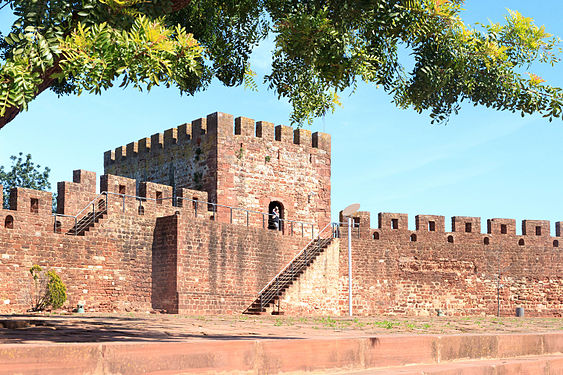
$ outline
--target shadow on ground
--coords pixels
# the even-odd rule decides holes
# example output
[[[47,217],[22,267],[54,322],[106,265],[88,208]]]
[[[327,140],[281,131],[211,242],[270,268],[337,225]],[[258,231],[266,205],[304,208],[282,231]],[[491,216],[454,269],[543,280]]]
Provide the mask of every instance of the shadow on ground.
[[[199,327],[187,327],[181,324],[176,324],[172,321],[152,321],[145,319],[119,316],[89,317],[76,316],[52,317],[38,317],[34,315],[16,315],[0,316],[0,343],[6,344],[25,343],[64,343],[97,342],[173,342],[186,341],[195,339],[230,340],[284,339],[300,339],[299,337],[266,335],[256,333],[242,334],[228,334],[206,333],[202,331],[198,333],[192,332]]]

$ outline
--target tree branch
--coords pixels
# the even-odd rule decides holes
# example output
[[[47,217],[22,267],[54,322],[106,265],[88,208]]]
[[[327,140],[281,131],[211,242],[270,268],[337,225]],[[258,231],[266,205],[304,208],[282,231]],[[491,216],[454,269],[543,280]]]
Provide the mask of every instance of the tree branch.
[[[55,80],[52,75],[61,71],[59,64],[59,60],[57,60],[53,66],[45,71],[42,75],[42,83],[38,86],[37,90],[36,95],[37,96],[50,87]],[[18,114],[22,111],[22,107],[8,107],[3,116],[0,117],[0,129],[1,129],[10,122],[17,117]],[[172,12],[176,12],[188,6],[191,2],[191,0],[172,0]]]
[[[173,3],[172,7],[172,11],[175,12],[180,10],[186,7],[190,4],[191,0],[173,0],[172,3]]]
[[[56,60],[54,65],[46,70],[42,75],[42,83],[38,86],[36,96],[48,89],[55,80],[55,78],[52,78],[52,75],[61,71],[59,64],[59,60]],[[0,129],[10,122],[21,112],[22,108],[14,106],[7,108],[5,114],[0,117]]]

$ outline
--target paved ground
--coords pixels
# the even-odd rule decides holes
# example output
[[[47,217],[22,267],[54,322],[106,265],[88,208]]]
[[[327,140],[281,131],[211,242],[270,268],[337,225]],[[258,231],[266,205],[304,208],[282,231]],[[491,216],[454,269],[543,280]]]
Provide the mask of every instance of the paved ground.
[[[527,318],[465,317],[384,317],[354,318],[262,316],[191,316],[136,314],[123,314],[21,315],[0,316],[0,343],[58,343],[81,342],[174,342],[206,339],[226,340],[333,338],[346,338],[396,334],[418,335],[423,334],[496,333],[563,332],[563,318]]]

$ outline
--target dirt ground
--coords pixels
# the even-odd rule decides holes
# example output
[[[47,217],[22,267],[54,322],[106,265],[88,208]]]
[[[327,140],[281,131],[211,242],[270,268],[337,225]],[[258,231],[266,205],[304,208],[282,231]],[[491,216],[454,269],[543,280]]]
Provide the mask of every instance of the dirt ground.
[[[228,340],[285,339],[356,337],[396,334],[416,335],[421,334],[500,333],[554,332],[563,330],[563,318],[461,317],[361,317],[355,318],[267,316],[237,315],[208,316],[156,315],[136,313],[118,314],[86,314],[61,315],[49,314],[9,315],[0,316],[0,343],[58,343],[81,342],[147,342],[186,341],[206,339]]]

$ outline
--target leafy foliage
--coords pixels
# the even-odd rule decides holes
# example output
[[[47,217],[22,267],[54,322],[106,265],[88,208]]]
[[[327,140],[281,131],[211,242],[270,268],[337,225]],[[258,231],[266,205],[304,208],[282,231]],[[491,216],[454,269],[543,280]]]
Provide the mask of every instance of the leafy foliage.
[[[10,157],[12,164],[11,170],[8,171],[4,169],[4,166],[0,166],[0,183],[3,187],[4,192],[3,197],[3,204],[4,208],[8,208],[9,200],[9,193],[12,187],[21,187],[42,190],[50,189],[51,185],[49,181],[50,168],[46,167],[41,172],[41,166],[32,162],[30,154],[25,155],[25,161],[23,158],[23,154],[20,152],[18,156],[14,155]]]
[[[213,77],[229,86],[242,85],[257,90],[254,73],[248,63],[253,48],[270,33],[275,36],[272,69],[263,79],[280,98],[286,98],[293,105],[292,122],[299,125],[333,110],[340,104],[339,97],[346,90],[353,91],[361,81],[381,86],[399,107],[429,112],[433,121],[447,121],[450,115],[459,112],[461,101],[526,114],[538,112],[548,118],[561,117],[562,92],[527,70],[535,62],[556,64],[559,40],[516,11],[509,11],[504,24],[465,24],[461,19],[462,0],[319,0],[168,0],[152,1],[130,0],[83,0],[77,1],[3,0],[4,6],[10,6],[17,18],[9,33],[0,44],[0,51],[4,61],[0,68],[0,127],[15,117],[36,96],[48,87],[59,94],[89,92],[100,93],[120,80],[122,86],[131,85],[139,89],[149,89],[155,85],[176,86],[180,92],[192,95],[207,86]],[[411,53],[415,63],[413,67],[404,64],[402,52]]]
[[[52,270],[45,272],[39,265],[33,265],[29,271],[33,279],[34,285],[32,300],[32,311],[42,311],[50,307],[54,309],[57,309],[63,306],[67,298],[66,287],[56,272]]]

